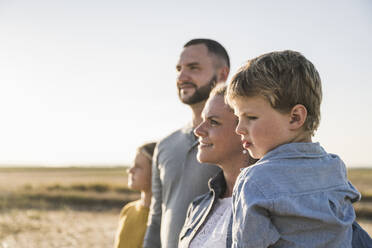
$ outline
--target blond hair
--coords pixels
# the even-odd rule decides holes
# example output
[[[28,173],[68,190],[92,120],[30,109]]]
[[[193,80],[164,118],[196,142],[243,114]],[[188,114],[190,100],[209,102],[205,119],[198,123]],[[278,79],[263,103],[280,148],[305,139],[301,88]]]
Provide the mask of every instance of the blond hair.
[[[216,84],[216,85],[211,91],[209,97],[211,98],[213,96],[220,96],[225,97],[227,90],[227,85],[223,83],[218,83],[220,84]]]
[[[227,102],[232,102],[235,98],[261,96],[267,100],[273,108],[283,113],[288,113],[295,105],[300,104],[306,108],[307,112],[307,117],[304,125],[304,129],[313,135],[319,124],[320,120],[320,106],[322,98],[321,80],[318,72],[313,64],[300,53],[293,51],[287,50],[285,51],[278,51],[265,54],[250,60],[234,75],[227,91]]]
[[[151,162],[152,162],[152,159],[154,151],[156,144],[156,142],[148,142],[150,143],[146,143],[137,148],[137,153],[141,153],[142,154]]]
[[[215,96],[220,96],[226,99],[227,91],[227,85],[223,83],[219,83],[212,89],[210,93],[209,98],[210,99]],[[228,111],[233,112],[233,110],[230,105],[226,103],[226,101],[225,100],[226,105],[225,106]]]

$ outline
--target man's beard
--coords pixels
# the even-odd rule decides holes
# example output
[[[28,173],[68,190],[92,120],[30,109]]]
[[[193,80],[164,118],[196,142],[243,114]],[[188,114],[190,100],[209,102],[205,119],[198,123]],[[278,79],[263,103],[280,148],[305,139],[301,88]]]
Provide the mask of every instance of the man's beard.
[[[216,84],[217,82],[217,77],[215,74],[210,81],[205,85],[198,88],[193,82],[186,82],[182,83],[185,84],[192,85],[195,89],[195,90],[194,94],[189,97],[185,99],[184,100],[181,96],[181,90],[182,89],[178,88],[178,94],[181,101],[185,104],[191,105],[207,100],[211,91]]]

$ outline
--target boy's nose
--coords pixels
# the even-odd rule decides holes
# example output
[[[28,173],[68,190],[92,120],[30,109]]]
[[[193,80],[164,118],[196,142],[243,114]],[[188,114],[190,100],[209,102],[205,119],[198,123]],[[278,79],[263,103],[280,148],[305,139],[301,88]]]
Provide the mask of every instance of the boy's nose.
[[[239,121],[236,127],[235,132],[239,135],[243,135],[247,134],[246,130],[242,124],[241,121]]]

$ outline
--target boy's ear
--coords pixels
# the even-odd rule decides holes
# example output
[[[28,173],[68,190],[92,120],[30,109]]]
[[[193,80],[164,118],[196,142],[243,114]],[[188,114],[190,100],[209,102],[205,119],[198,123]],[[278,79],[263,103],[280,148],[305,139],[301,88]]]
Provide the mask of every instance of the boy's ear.
[[[307,110],[305,106],[301,104],[296,104],[292,109],[290,115],[290,127],[292,130],[296,130],[302,127],[307,117]]]

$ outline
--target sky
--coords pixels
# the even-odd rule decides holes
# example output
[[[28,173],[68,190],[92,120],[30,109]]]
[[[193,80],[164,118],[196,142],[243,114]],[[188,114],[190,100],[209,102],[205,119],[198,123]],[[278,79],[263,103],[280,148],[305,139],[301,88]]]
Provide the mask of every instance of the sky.
[[[188,106],[181,104],[177,96],[175,66],[183,46],[189,40],[195,38],[213,38],[225,46],[231,58],[231,72],[229,78],[249,59],[267,52],[289,49],[301,52],[315,65],[321,76],[323,88],[322,116],[320,126],[313,140],[319,142],[328,152],[338,154],[345,162],[348,167],[372,166],[372,158],[369,153],[372,146],[372,31],[372,0],[258,1],[228,1],[208,0],[170,1],[58,0],[0,0],[0,165],[120,165],[130,163],[134,157],[136,147],[145,142],[158,140],[191,121],[191,112]]]

